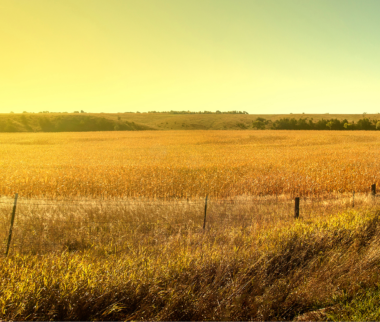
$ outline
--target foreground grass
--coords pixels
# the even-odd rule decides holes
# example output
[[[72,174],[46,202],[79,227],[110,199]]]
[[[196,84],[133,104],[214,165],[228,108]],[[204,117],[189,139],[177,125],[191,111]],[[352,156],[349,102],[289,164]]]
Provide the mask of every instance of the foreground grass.
[[[182,231],[167,235],[164,243],[152,234],[133,243],[127,237],[124,244],[115,245],[112,241],[77,252],[49,253],[41,255],[29,255],[15,254],[1,260],[0,277],[0,315],[3,319],[18,320],[284,320],[301,319],[311,312],[324,309],[322,319],[378,319],[380,251],[379,212],[364,209],[359,211],[347,211],[326,217],[288,222],[271,229],[267,227],[254,233],[246,228],[230,227],[226,229],[210,230],[205,233],[190,231],[186,233]]]

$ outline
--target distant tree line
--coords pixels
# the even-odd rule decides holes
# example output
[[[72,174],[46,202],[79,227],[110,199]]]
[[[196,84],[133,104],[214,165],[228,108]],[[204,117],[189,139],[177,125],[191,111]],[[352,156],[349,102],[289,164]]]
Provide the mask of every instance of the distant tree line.
[[[225,111],[223,112],[218,110],[214,112],[210,111],[201,111],[197,112],[189,111],[176,111],[170,110],[172,111],[162,111],[164,112],[158,111],[150,111],[147,113],[157,113],[176,114],[249,114],[248,112],[244,111]]]
[[[140,111],[134,112],[123,112],[126,113],[135,113],[139,114],[144,113],[144,114],[149,113],[156,113],[175,114],[249,114],[248,112],[244,111],[225,111],[223,112],[218,110],[214,112],[210,111],[200,111],[196,112],[190,111],[176,111],[170,110],[172,111],[159,111],[139,112]],[[41,111],[37,113],[46,114],[66,114],[69,112],[57,112]],[[82,110],[80,111],[75,111],[72,113],[76,114],[81,113],[86,113],[86,112]],[[25,111],[22,113],[27,114],[35,114]],[[9,113],[13,114],[15,113],[11,112]]]
[[[298,119],[292,118],[282,118],[273,122],[260,117],[252,122],[252,127],[258,129],[292,130],[380,130],[380,120],[372,120],[368,118],[364,118],[360,119],[355,123],[354,121],[350,122],[346,119],[341,120],[337,119],[322,119],[315,121],[311,118],[302,118]]]
[[[67,114],[70,113],[66,111],[62,112],[56,112],[44,111],[40,111],[38,112],[36,113],[38,114]],[[32,112],[24,111],[21,113],[26,114],[37,114],[34,112]],[[71,112],[75,114],[80,113],[87,113],[82,110],[80,112],[78,111]],[[13,110],[12,112],[11,110],[10,114],[14,114]]]

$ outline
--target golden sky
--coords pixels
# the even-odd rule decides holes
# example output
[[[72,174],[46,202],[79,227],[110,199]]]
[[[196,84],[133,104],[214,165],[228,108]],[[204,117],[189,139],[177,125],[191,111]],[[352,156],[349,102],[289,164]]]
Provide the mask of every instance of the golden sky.
[[[242,110],[252,113],[380,113],[380,0],[143,0],[0,0],[0,112],[74,111],[103,112],[194,110]]]

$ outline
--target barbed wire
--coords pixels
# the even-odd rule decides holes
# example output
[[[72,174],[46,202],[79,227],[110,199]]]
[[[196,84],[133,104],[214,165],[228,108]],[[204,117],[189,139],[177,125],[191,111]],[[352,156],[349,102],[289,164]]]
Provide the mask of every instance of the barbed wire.
[[[88,218],[73,218],[69,215],[65,218],[44,217],[36,218],[25,216],[20,213],[16,218],[13,229],[16,238],[11,243],[11,249],[16,247],[28,249],[32,246],[41,247],[38,245],[53,245],[53,250],[67,246],[70,241],[64,240],[74,234],[82,231],[81,238],[87,242],[95,242],[103,239],[102,232],[111,233],[112,238],[121,238],[132,231],[147,228],[146,232],[155,231],[164,233],[174,229],[190,229],[201,232],[205,230],[202,228],[203,220],[197,224],[193,221],[177,223],[164,222],[166,218],[153,218],[154,222],[141,220],[131,217],[119,219],[111,218],[107,220],[92,220]],[[128,210],[131,214],[141,209],[153,207],[162,208],[178,205],[182,207],[180,210],[195,206],[203,209],[206,199],[192,200],[183,199],[165,200],[161,199],[153,200],[130,199],[126,200],[104,200],[100,199],[90,200],[83,200],[73,199],[69,200],[37,199],[20,198],[17,203],[17,207],[21,206],[20,211],[25,207],[46,207],[65,208],[76,207],[106,209]],[[247,222],[255,221],[255,217],[251,212],[235,218],[233,212],[223,214],[219,213],[214,219],[215,211],[220,211],[221,207],[228,210],[236,208],[241,210],[240,206],[251,206],[243,209],[249,210],[264,205],[282,206],[284,210],[293,205],[294,196],[286,196],[266,195],[264,196],[248,196],[244,199],[218,198],[211,198],[207,200],[211,217],[207,221],[207,225],[228,222],[238,222],[245,226]],[[312,204],[313,202],[318,206],[323,205],[323,202],[345,199],[351,202],[353,195],[349,193],[341,193],[334,195],[327,193],[320,195],[303,196],[299,198],[304,202]],[[56,229],[64,229],[65,237],[57,242],[52,242],[40,239],[49,238],[56,239],[51,233]],[[14,204],[14,200],[10,198],[8,200],[2,199],[0,203],[11,208]],[[65,224],[72,224],[77,225],[71,228],[69,233]],[[37,231],[36,238],[28,235],[31,231]],[[370,195],[367,193],[359,193],[355,196],[362,195]],[[4,221],[1,225],[5,227],[9,224]],[[51,227],[58,222],[59,226]],[[203,212],[199,213],[203,216]]]
[[[174,225],[186,225],[186,223],[179,223],[177,224],[161,222],[150,223],[146,222],[126,221],[90,221],[82,220],[84,221],[66,219],[68,220],[59,220],[48,218],[51,223],[61,222],[59,223],[73,223],[85,225],[96,224],[119,224],[117,225],[124,224],[129,225],[133,224],[144,225]],[[13,229],[16,229],[21,226],[34,227],[29,223],[21,223],[16,221],[15,226]],[[41,222],[43,221],[41,218]]]

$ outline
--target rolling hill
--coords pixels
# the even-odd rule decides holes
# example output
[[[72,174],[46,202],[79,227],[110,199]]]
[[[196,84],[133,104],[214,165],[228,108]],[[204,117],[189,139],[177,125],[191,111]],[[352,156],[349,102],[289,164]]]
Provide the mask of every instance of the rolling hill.
[[[291,119],[305,119],[317,121],[322,119],[327,120],[331,119],[346,120],[349,122],[356,122],[361,119],[366,118],[373,120],[380,120],[380,114],[365,115],[361,114],[280,114],[276,115],[254,114],[182,114],[160,113],[122,113],[112,114],[102,113],[98,114],[86,113],[29,113],[15,114],[0,114],[0,132],[57,132],[90,131],[131,131],[154,130],[238,130],[253,129],[252,122],[259,117],[271,122],[286,118]]]

